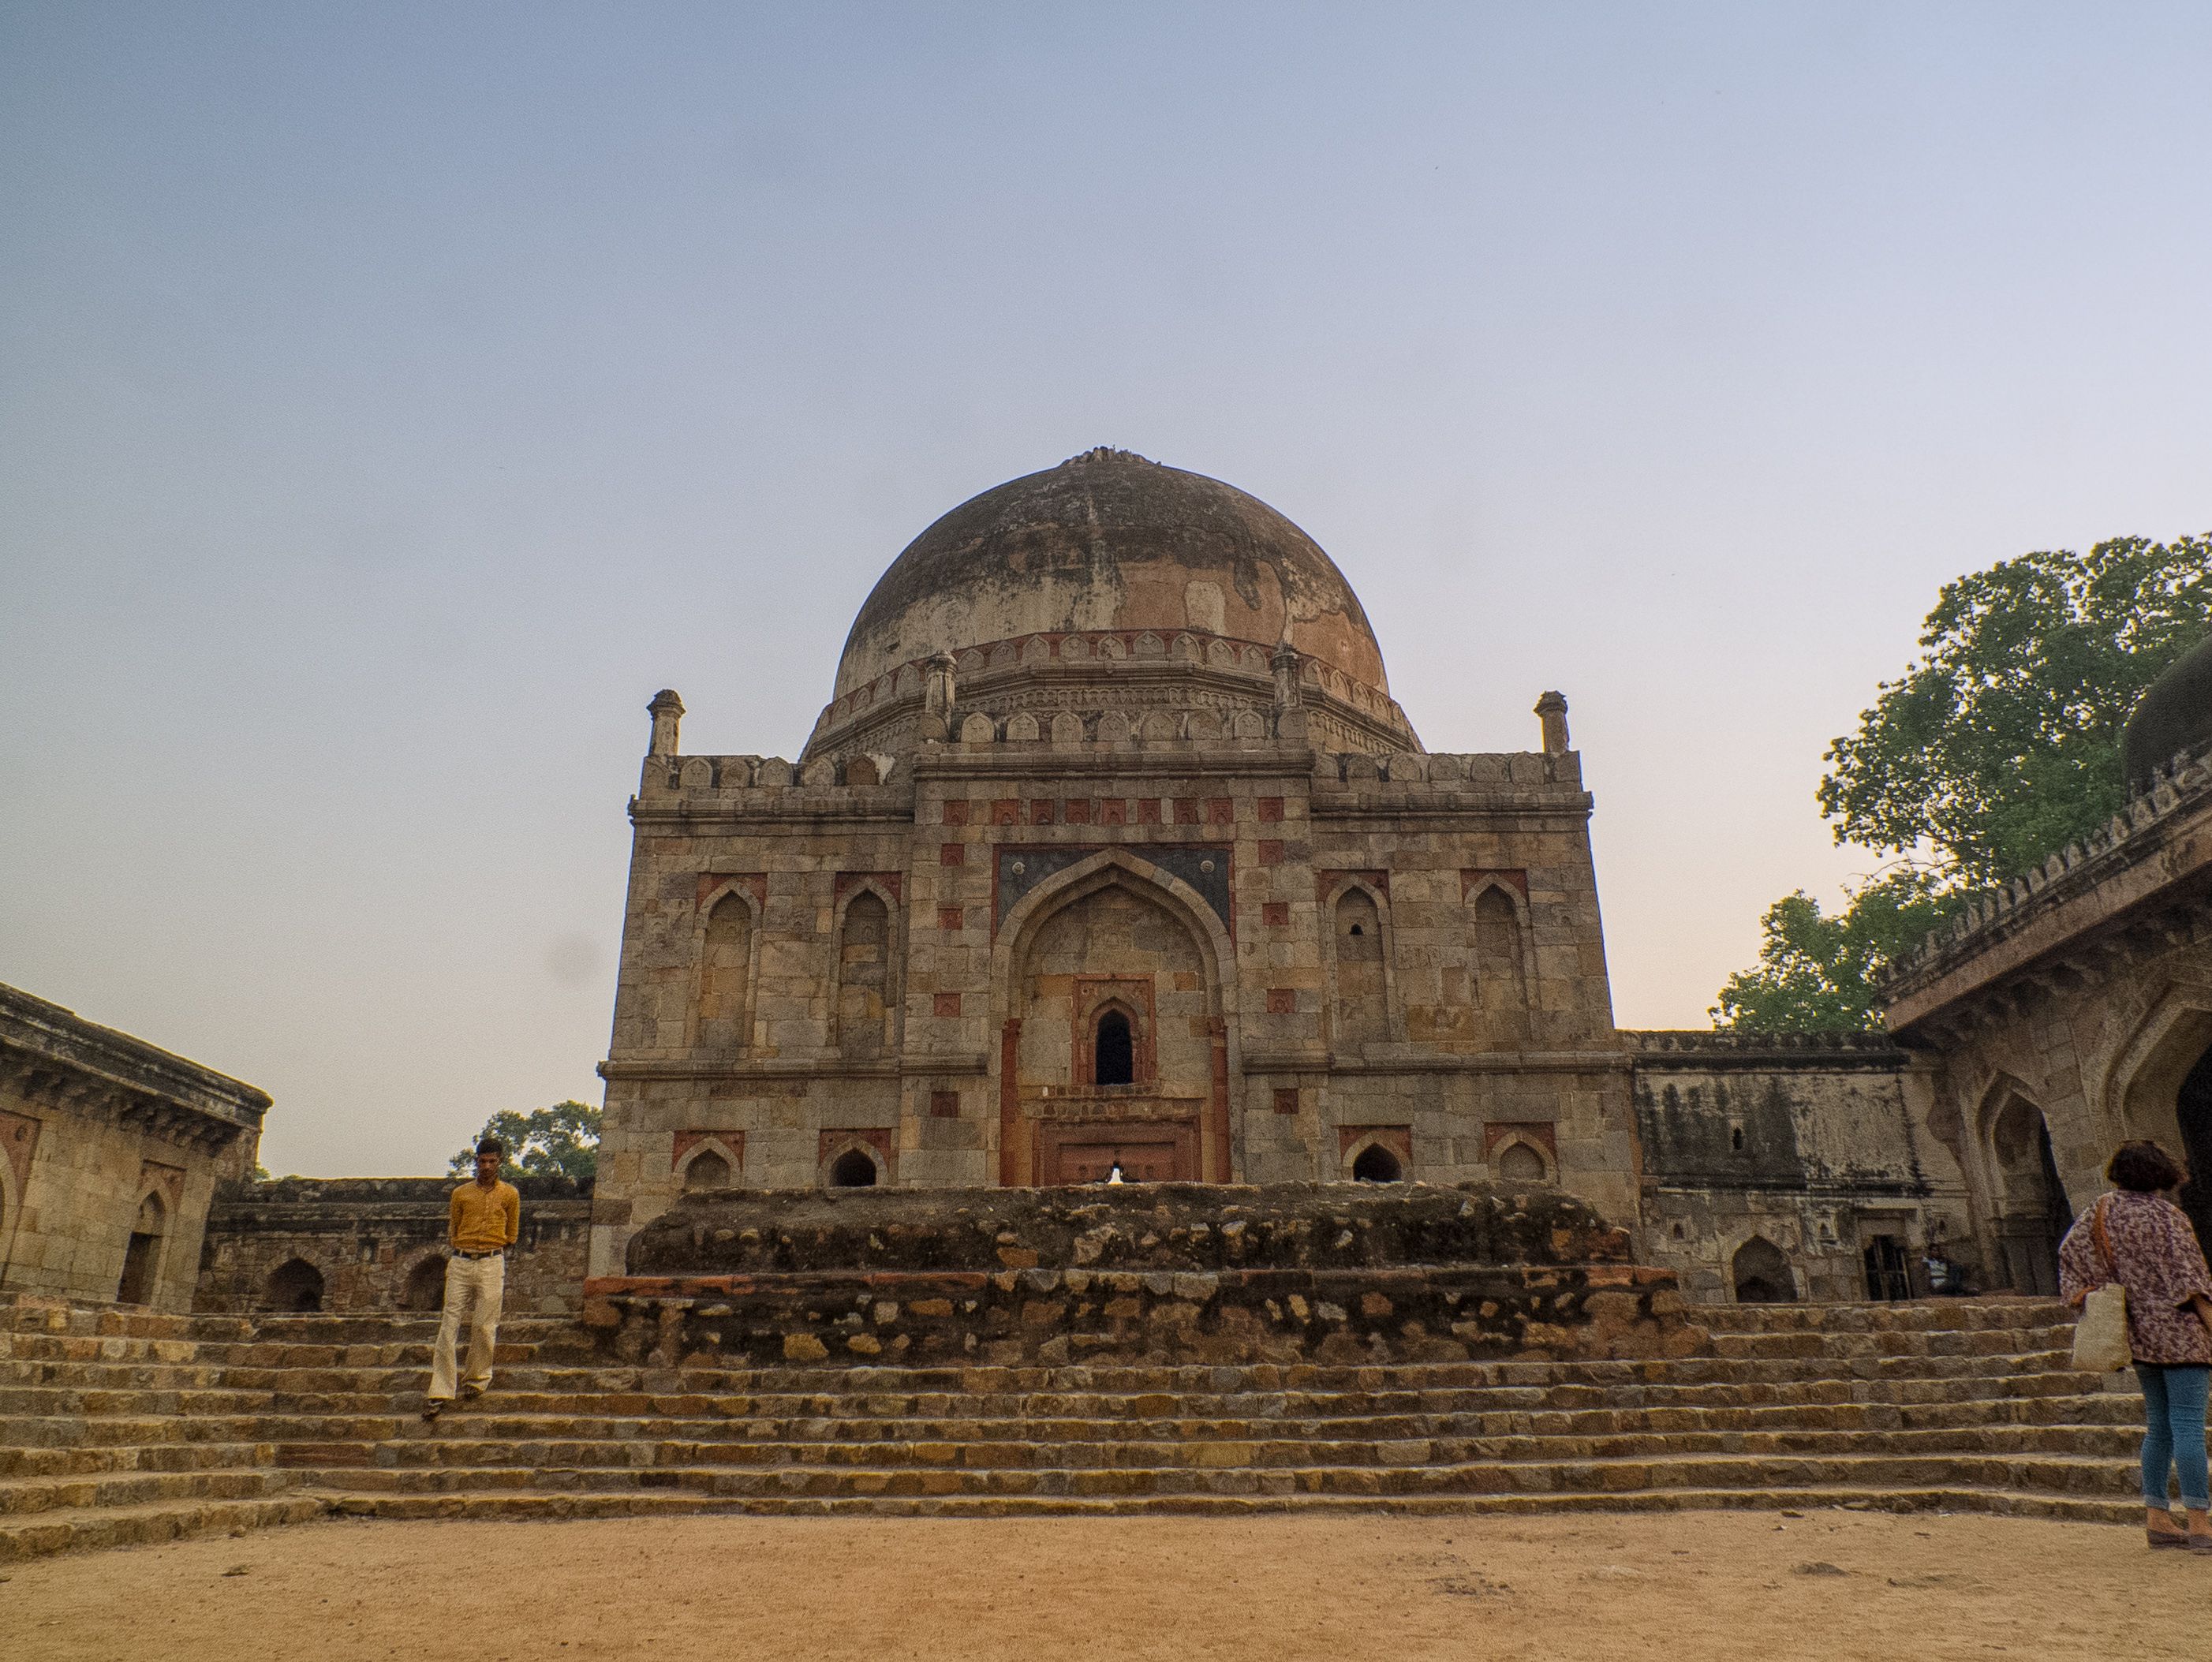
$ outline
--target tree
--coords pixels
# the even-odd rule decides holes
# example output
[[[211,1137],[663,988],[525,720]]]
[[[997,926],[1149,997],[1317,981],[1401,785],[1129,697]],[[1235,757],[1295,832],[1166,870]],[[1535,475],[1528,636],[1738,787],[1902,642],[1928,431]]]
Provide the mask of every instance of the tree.
[[[1752,1031],[1834,1031],[1878,1028],[1882,1002],[1876,989],[1889,964],[1959,912],[1974,889],[2007,880],[2103,823],[2126,802],[2120,737],[2145,688],[2173,661],[2212,631],[2212,534],[2157,544],[2136,537],[2098,543],[2085,557],[2066,550],[2033,553],[1947,584],[1923,625],[1921,657],[1861,715],[1857,733],[1832,742],[1816,800],[1838,844],[1857,846],[1893,862],[1887,874],[1859,884],[1833,917],[1800,889],[1765,913],[1759,963],[1729,977],[1711,1013],[1718,1026]]]
[[[1717,1027],[1752,1032],[1869,1031],[1880,1026],[1879,981],[1891,962],[1955,913],[1964,896],[1941,893],[1927,873],[1905,868],[1865,883],[1851,893],[1842,912],[1824,917],[1819,902],[1800,889],[1771,905],[1761,919],[1762,944],[1757,966],[1729,976],[1710,1014]]]
[[[500,1137],[507,1150],[500,1174],[509,1182],[526,1175],[564,1177],[581,1185],[589,1185],[594,1177],[602,1111],[571,1099],[527,1113],[511,1110],[495,1113],[469,1144],[453,1156],[451,1169],[454,1175],[469,1175],[475,1170],[475,1145],[487,1137]]]
[[[1883,683],[1855,734],[1833,741],[1816,799],[1838,841],[1929,865],[1946,886],[1988,885],[2008,880],[2110,818],[2127,798],[2118,753],[2124,726],[2150,680],[2212,631],[2212,534],[2160,544],[2136,537],[2098,543],[2086,557],[2064,550],[2029,554],[1945,585],[1919,639],[1924,654],[1897,682]]]

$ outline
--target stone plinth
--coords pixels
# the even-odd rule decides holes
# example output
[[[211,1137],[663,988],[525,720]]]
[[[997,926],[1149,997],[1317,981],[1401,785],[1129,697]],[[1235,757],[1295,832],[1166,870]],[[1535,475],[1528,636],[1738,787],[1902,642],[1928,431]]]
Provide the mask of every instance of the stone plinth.
[[[1687,1354],[1705,1340],[1685,1319],[1672,1273],[1631,1263],[1629,1239],[1577,1198],[1547,1190],[1509,1192],[1474,1184],[1453,1186],[1292,1184],[1265,1186],[1155,1185],[957,1191],[731,1192],[689,1198],[632,1240],[629,1274],[587,1282],[584,1319],[608,1352],[630,1362],[873,1363],[1248,1362],[1604,1359]]]

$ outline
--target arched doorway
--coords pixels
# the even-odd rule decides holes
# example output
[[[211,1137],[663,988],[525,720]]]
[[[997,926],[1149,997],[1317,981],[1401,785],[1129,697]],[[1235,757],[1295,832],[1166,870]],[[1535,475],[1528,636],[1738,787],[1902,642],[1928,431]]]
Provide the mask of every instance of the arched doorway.
[[[305,1260],[295,1257],[288,1260],[271,1273],[265,1288],[265,1302],[268,1308],[282,1312],[312,1313],[322,1310],[325,1281],[320,1271]]]
[[[2057,1246],[2072,1221],[2066,1194],[2056,1166],[2047,1125],[2039,1107],[2016,1093],[2008,1099],[1990,1125],[1990,1149],[1997,1178],[1998,1204],[1994,1226],[2000,1265],[2013,1291],[2046,1296],[2057,1294]]]
[[[1232,1067],[1222,987],[1227,942],[1206,901],[1172,876],[1117,851],[1103,851],[1054,876],[1010,910],[994,961],[997,1008],[1004,1011],[999,1065],[1001,1183],[1071,1185],[1098,1180],[1118,1162],[1127,1180],[1224,1181],[1231,1178],[1228,1101]]]
[[[1794,1302],[1797,1297],[1794,1275],[1786,1256],[1773,1243],[1756,1234],[1742,1243],[1731,1259],[1731,1281],[1738,1303]]]
[[[431,1312],[441,1310],[445,1301],[447,1259],[444,1253],[439,1253],[426,1258],[416,1265],[408,1277],[402,1296],[402,1307],[410,1311]]]

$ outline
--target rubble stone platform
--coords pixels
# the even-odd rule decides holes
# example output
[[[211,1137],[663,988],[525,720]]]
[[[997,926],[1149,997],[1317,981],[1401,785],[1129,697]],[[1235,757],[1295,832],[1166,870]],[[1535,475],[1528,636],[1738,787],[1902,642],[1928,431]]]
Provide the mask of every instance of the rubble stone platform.
[[[661,1366],[848,1362],[1007,1366],[1117,1362],[1167,1364],[1601,1360],[1692,1354],[1705,1346],[1668,1271],[1632,1264],[1628,1237],[1577,1198],[1546,1188],[1289,1183],[1263,1186],[1168,1184],[974,1190],[724,1192],[689,1197],[631,1240],[627,1275],[587,1281],[583,1318],[610,1360]]]

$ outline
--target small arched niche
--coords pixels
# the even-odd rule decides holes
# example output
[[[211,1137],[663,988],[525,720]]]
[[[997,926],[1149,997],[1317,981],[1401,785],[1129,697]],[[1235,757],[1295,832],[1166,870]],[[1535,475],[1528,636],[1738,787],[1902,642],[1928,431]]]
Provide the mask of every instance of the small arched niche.
[[[1351,1175],[1357,1181],[1382,1184],[1403,1181],[1403,1165],[1395,1153],[1380,1143],[1370,1143],[1353,1161]]]
[[[732,1174],[729,1162],[715,1149],[708,1148],[694,1154],[684,1168],[683,1186],[686,1193],[696,1193],[726,1189],[732,1186]]]
[[[1736,1301],[1741,1303],[1770,1303],[1795,1302],[1797,1297],[1794,1276],[1786,1256],[1772,1242],[1755,1234],[1740,1246],[1731,1259],[1731,1279]]]
[[[1336,1040],[1349,1049],[1388,1038],[1382,917],[1374,896],[1363,888],[1347,889],[1336,902],[1334,913],[1334,951],[1336,1004]]]
[[[705,1048],[732,1052],[743,1047],[752,940],[752,913],[744,899],[733,891],[724,894],[709,913],[702,937],[697,1012],[698,1043]]]
[[[270,1274],[264,1289],[264,1305],[270,1309],[281,1312],[307,1313],[319,1312],[323,1307],[326,1283],[321,1271],[311,1263],[296,1257],[287,1260]]]
[[[831,1163],[828,1175],[829,1186],[838,1188],[851,1188],[873,1186],[878,1183],[878,1171],[874,1157],[865,1149],[855,1147],[841,1153]]]
[[[1516,1140],[1507,1143],[1497,1155],[1496,1169],[1499,1178],[1507,1182],[1524,1184],[1540,1184],[1547,1180],[1547,1168],[1542,1155],[1525,1141]]]
[[[891,926],[889,907],[873,890],[861,890],[847,906],[841,931],[837,970],[837,1030],[839,1047],[848,1057],[874,1057],[883,1053],[886,1046]]]

